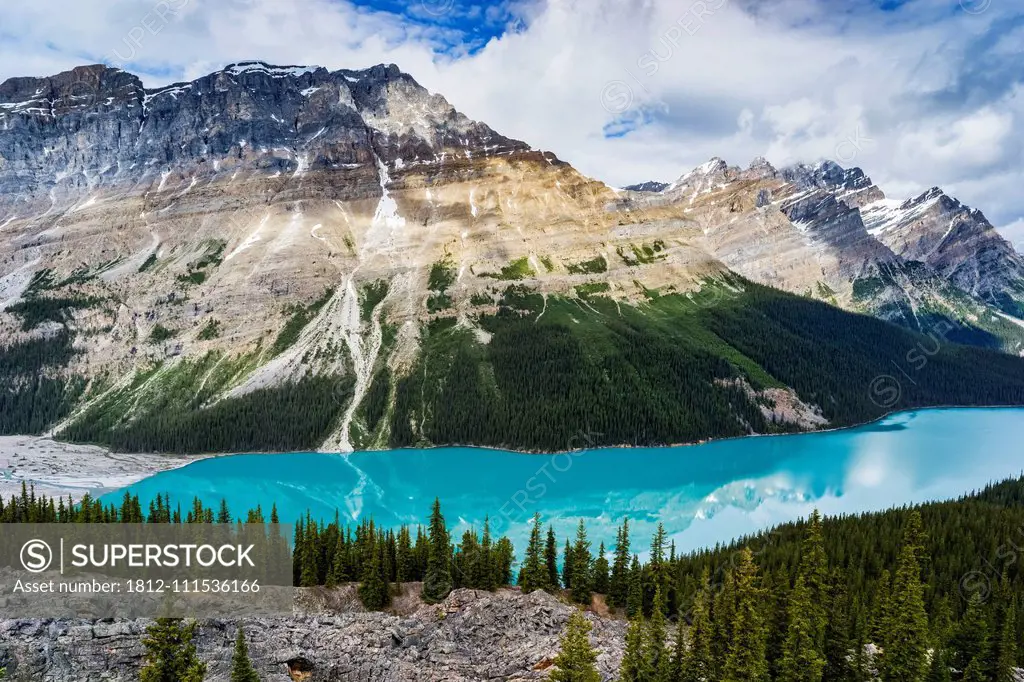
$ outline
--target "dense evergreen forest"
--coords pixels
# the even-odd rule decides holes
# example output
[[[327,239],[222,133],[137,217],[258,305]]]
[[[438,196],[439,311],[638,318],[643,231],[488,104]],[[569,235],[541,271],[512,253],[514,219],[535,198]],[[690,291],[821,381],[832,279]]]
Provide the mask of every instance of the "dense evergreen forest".
[[[65,331],[55,336],[16,343],[0,349],[0,435],[39,433],[68,414],[84,388],[84,379],[62,377],[58,370],[67,365],[74,353],[71,334]]]
[[[850,681],[919,682],[945,680],[1014,682],[1024,630],[1024,574],[1019,565],[1018,547],[1024,533],[1024,478],[1001,483],[957,500],[838,518],[813,517],[705,551],[678,555],[661,528],[649,542],[631,537],[628,520],[623,520],[614,546],[593,548],[582,520],[573,538],[560,538],[536,515],[528,544],[518,559],[508,538],[493,539],[486,520],[481,530],[470,528],[454,543],[437,500],[425,526],[383,530],[368,519],[354,526],[305,518],[296,524],[293,547],[294,585],[332,587],[354,581],[367,608],[386,609],[399,582],[422,582],[422,598],[437,602],[457,587],[491,590],[516,583],[523,592],[544,589],[587,608],[610,607],[612,615],[630,619],[620,679],[630,682]],[[144,510],[137,499],[127,494],[121,505],[103,505],[89,497],[78,504],[36,496],[28,489],[0,505],[0,522],[130,522],[183,523],[277,522],[273,507],[267,520],[259,508],[236,518],[223,502],[215,511],[196,499],[185,512],[160,496]],[[585,659],[577,621],[571,650]]]
[[[496,295],[498,311],[474,317],[478,330],[447,317],[422,324],[420,356],[409,370],[391,373],[384,353],[352,427],[357,447],[474,444],[540,451],[565,451],[585,431],[594,445],[663,445],[723,437],[797,430],[793,424],[773,421],[761,410],[772,402],[757,390],[790,386],[806,403],[819,407],[832,427],[874,420],[890,410],[939,405],[1024,405],[1024,359],[993,351],[946,342],[957,335],[946,325],[925,335],[736,278],[730,282],[709,283],[695,295],[649,292],[646,302],[630,306],[593,293],[580,298],[544,297],[516,284]],[[234,397],[222,397],[267,359],[260,350],[236,357],[213,351],[201,357],[167,361],[141,369],[122,383],[119,377],[94,377],[89,385],[66,370],[75,353],[72,332],[0,347],[0,433],[40,433],[68,415],[74,405],[90,402],[57,437],[72,441],[102,444],[125,452],[253,452],[307,450],[317,447],[338,424],[352,395],[352,377],[306,376],[296,382]],[[875,382],[886,377],[898,384],[880,396]]]
[[[890,410],[937,405],[1024,404],[1024,359],[982,349],[946,343],[942,334],[921,335],[870,317],[850,314],[829,305],[739,280],[735,290],[721,291],[711,301],[692,296],[651,294],[647,303],[634,308],[597,296],[581,300],[546,298],[515,286],[506,290],[497,314],[481,316],[479,324],[492,338],[484,346],[471,331],[449,319],[436,320],[425,327],[420,365],[398,382],[390,434],[392,446],[463,443],[552,451],[566,449],[580,431],[591,433],[596,444],[670,444],[718,437],[792,430],[792,426],[767,422],[754,398],[732,380],[741,378],[755,390],[791,385],[805,402],[819,406],[833,427],[874,420]],[[894,374],[900,383],[898,396],[873,396],[875,380]]]

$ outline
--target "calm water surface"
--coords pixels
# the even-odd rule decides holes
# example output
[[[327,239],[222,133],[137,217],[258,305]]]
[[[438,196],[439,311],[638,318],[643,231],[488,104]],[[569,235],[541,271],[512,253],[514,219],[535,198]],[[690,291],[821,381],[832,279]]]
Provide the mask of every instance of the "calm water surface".
[[[275,501],[283,523],[292,523],[309,508],[314,517],[359,519],[369,515],[386,526],[425,522],[433,498],[438,495],[456,540],[470,523],[479,527],[488,515],[496,532],[509,535],[518,549],[524,548],[534,510],[562,536],[574,531],[578,518],[585,519],[595,548],[600,540],[611,546],[620,519],[629,515],[638,542],[645,547],[658,521],[663,522],[680,551],[706,546],[803,516],[818,507],[825,515],[876,510],[899,504],[954,497],[1024,471],[1024,409],[939,409],[900,413],[871,425],[829,433],[739,439],[678,448],[603,449],[562,455],[526,455],[470,448],[448,448],[358,453],[346,456],[321,454],[241,455],[209,459],[146,479],[128,488],[146,504],[158,494],[168,493],[185,508],[196,494],[213,507],[224,497],[236,515],[261,504],[266,514]],[[121,491],[104,496],[105,501],[119,501]]]

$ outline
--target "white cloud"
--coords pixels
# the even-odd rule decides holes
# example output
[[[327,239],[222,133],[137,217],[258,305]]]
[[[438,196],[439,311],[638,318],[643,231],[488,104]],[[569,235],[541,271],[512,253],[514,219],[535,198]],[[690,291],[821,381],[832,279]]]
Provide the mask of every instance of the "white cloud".
[[[1024,215],[1011,223],[998,229],[1009,241],[1015,245],[1018,251],[1024,252]]]
[[[1003,2],[978,15],[951,13],[945,0],[912,0],[895,12],[837,5],[837,0],[694,0],[526,0],[516,3],[515,15],[527,17],[527,26],[490,42],[472,54],[437,52],[456,37],[450,28],[427,26],[336,0],[165,0],[162,5],[181,10],[154,24],[152,14],[162,3],[146,0],[36,0],[31,3],[5,3],[0,10],[0,77],[46,74],[120,52],[150,74],[143,77],[151,85],[198,76],[239,59],[357,68],[393,61],[474,118],[486,121],[500,132],[553,151],[585,173],[618,185],[650,179],[670,180],[714,155],[742,164],[761,154],[778,164],[827,158],[862,167],[897,198],[936,185],[946,186],[1000,224],[1010,224],[1024,214],[1018,169],[1024,150],[1019,31],[1024,14]],[[618,118],[620,131],[642,124],[632,133],[608,140],[603,131]],[[434,9],[447,7],[446,0],[421,0]]]

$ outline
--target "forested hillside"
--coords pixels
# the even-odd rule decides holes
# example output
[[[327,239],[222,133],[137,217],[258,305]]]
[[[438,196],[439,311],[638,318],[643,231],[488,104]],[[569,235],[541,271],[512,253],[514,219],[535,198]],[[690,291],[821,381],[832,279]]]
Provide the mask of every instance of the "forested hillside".
[[[390,434],[390,445],[467,443],[539,450],[562,450],[581,429],[594,434],[598,444],[664,444],[699,441],[706,438],[797,430],[798,424],[768,419],[759,406],[773,406],[763,390],[791,386],[802,401],[819,409],[832,427],[871,421],[892,410],[933,405],[1024,405],[1024,360],[1004,354],[945,342],[942,337],[917,334],[873,318],[847,313],[826,304],[737,280],[735,289],[718,288],[699,297],[651,292],[647,302],[634,308],[596,295],[580,299],[545,298],[514,286],[505,291],[496,314],[480,316],[479,325],[490,337],[486,344],[470,329],[449,319],[436,320],[425,327],[422,354],[417,367],[398,383]],[[878,377],[898,376],[898,394],[876,395]]]
[[[391,367],[395,330],[384,327],[382,350],[351,426],[357,448],[476,444],[537,451],[563,451],[582,430],[598,445],[662,445],[725,437],[851,425],[875,419],[892,410],[941,405],[1024,405],[1024,359],[998,352],[946,342],[949,333],[925,335],[737,278],[709,284],[697,294],[649,293],[646,302],[631,306],[591,292],[576,298],[542,296],[519,284],[502,288],[480,303],[473,318],[440,317],[421,325],[418,352],[407,362]],[[263,350],[236,357],[213,351],[199,358],[164,361],[128,377],[97,377],[89,384],[66,369],[75,352],[73,333],[63,332],[51,338],[14,344],[0,351],[0,433],[40,433],[75,411],[57,437],[138,452],[254,452],[316,449],[339,424],[354,395],[354,377],[308,373],[294,380],[235,395],[229,392],[267,361]],[[784,398],[800,401],[805,417],[777,410],[781,390]]]

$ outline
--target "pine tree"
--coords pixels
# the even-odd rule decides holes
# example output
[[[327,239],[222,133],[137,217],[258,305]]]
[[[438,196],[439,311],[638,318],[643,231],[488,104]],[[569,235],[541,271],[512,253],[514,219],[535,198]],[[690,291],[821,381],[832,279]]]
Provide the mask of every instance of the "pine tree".
[[[587,533],[583,519],[580,519],[578,525],[576,539],[572,552],[572,577],[571,588],[573,601],[587,605],[591,603],[592,596],[590,543],[587,538]]]
[[[258,674],[253,666],[248,653],[248,649],[243,629],[238,627],[232,661],[230,676],[230,682],[260,682]]]
[[[920,575],[921,571],[918,556],[920,551],[921,523],[919,512],[914,511],[909,517],[905,538],[898,560],[891,593],[889,612],[881,646],[883,651],[879,668],[883,682],[922,682],[928,671],[929,628]]]
[[[442,601],[451,591],[453,587],[451,568],[452,551],[449,536],[441,510],[439,499],[435,498],[430,518],[427,568],[423,583],[422,596],[427,603],[436,603]]]
[[[521,572],[519,578],[519,583],[523,593],[528,593],[538,589],[544,589],[548,582],[541,555],[542,551],[541,539],[540,516],[538,512],[533,518],[530,536]]]
[[[609,585],[610,581],[609,574],[609,564],[606,555],[605,545],[602,541],[599,546],[598,553],[593,565],[593,591],[599,594],[607,595],[609,591]]]
[[[589,640],[589,634],[592,626],[580,612],[574,611],[570,616],[567,627],[566,633],[562,639],[560,651],[553,661],[554,668],[549,678],[554,682],[601,682],[601,677],[595,666],[597,653],[592,647]]]
[[[745,547],[740,553],[738,564],[734,570],[735,590],[735,609],[732,628],[732,637],[728,644],[722,678],[724,682],[762,682],[768,679],[768,666],[765,656],[765,633],[761,613],[762,590],[757,586],[757,568],[754,563],[752,551]]]
[[[609,586],[609,604],[621,608],[626,608],[629,590],[630,562],[632,556],[630,552],[629,523],[628,518],[625,518],[621,527],[618,529]]]
[[[780,668],[779,682],[820,682],[825,664],[825,659],[818,650],[818,645],[815,639],[814,609],[811,599],[811,591],[806,584],[804,576],[800,575],[790,597],[788,615],[788,626]]]
[[[207,666],[198,659],[193,639],[196,626],[194,622],[186,625],[179,619],[159,618],[154,624],[148,627],[142,641],[145,648],[144,666],[140,671],[140,682],[202,682]]]
[[[558,567],[557,542],[553,526],[548,526],[544,555],[547,581],[543,589],[552,593],[558,590],[560,584]]]

